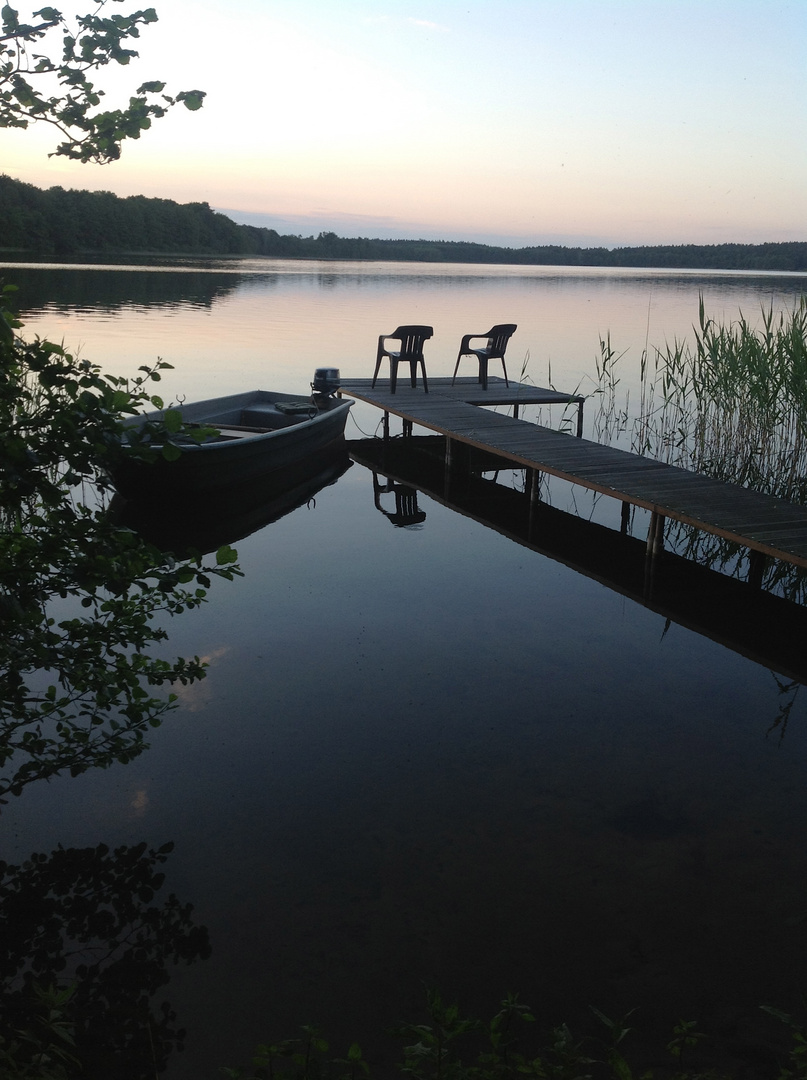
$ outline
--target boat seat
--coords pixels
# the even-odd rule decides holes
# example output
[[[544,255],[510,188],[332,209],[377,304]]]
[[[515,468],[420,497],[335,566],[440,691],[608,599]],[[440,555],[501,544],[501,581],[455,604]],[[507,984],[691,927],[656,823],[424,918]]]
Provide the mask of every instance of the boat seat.
[[[217,429],[220,437],[228,439],[239,438],[247,438],[259,434],[267,433],[273,429],[262,427],[249,427],[233,425],[217,425]]]
[[[274,403],[267,402],[253,404],[244,409],[241,414],[241,424],[245,426],[261,427],[269,430],[299,424],[301,415],[292,413],[288,414],[275,407]]]

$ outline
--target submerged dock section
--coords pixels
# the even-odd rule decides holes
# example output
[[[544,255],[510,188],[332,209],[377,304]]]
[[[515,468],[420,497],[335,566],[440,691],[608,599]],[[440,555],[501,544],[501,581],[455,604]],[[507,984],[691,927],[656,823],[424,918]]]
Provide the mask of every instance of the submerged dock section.
[[[583,397],[544,389],[491,377],[485,392],[476,379],[429,379],[429,392],[400,381],[395,394],[389,392],[388,380],[380,380],[373,389],[370,379],[342,379],[341,392],[378,407],[385,413],[385,433],[390,414],[402,418],[405,433],[411,433],[413,424],[441,434],[446,438],[446,466],[451,469],[464,445],[496,454],[512,464],[531,471],[533,497],[538,498],[537,474],[542,472],[622,501],[624,507],[637,506],[652,512],[647,546],[652,554],[662,547],[665,518],[682,522],[746,547],[751,551],[807,568],[807,507],[582,438]],[[525,404],[567,405],[576,409],[577,436],[520,419],[517,412]],[[515,414],[511,416],[482,406],[511,406]]]

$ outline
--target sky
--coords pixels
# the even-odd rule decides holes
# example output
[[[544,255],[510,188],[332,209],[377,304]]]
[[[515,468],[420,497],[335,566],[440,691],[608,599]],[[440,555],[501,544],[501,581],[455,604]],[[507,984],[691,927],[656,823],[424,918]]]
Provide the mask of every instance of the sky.
[[[41,187],[57,185],[207,203],[234,218],[288,233],[468,240],[518,247],[534,244],[603,245],[807,241],[807,0],[309,0],[154,0],[160,21],[142,30],[138,61],[99,76],[107,107],[117,105],[142,81],[161,78],[170,92],[201,88],[209,95],[199,113],[176,107],[110,166],[84,165],[49,156],[59,138],[51,129],[0,130],[0,172]],[[67,1],[63,13],[85,13],[91,5]],[[16,3],[21,16],[39,5]]]

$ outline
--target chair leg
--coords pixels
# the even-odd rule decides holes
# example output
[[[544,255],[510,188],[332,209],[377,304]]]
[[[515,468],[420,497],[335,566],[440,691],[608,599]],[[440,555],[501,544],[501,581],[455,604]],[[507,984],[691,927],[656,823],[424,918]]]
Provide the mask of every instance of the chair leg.
[[[458,355],[453,374],[452,381],[452,386],[454,385],[459,367],[461,358],[463,354],[460,352]]]
[[[396,390],[398,361],[391,358],[390,363],[390,393],[395,394]]]
[[[377,377],[380,369],[381,363],[381,356],[377,360],[372,380],[371,387],[374,388],[376,383]]]
[[[502,358],[502,362],[505,381],[507,387],[509,388],[509,383],[506,370],[505,362],[503,356]]]
[[[417,373],[417,360],[412,360],[414,361],[410,361],[410,384],[413,389],[416,387]]]
[[[424,392],[428,394],[428,386],[425,365],[425,363],[422,359],[420,362],[421,364],[423,380],[424,388]]]
[[[488,362],[486,358],[479,357],[479,381],[482,385],[483,390],[487,390],[488,382],[487,373],[488,375]]]

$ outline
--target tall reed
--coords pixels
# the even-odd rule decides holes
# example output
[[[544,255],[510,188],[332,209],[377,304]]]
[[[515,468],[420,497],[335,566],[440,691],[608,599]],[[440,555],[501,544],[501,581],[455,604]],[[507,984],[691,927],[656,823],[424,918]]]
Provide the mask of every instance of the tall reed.
[[[652,366],[645,351],[642,358],[640,410],[633,423],[632,450],[797,502],[807,502],[807,296],[792,311],[775,314],[772,306],[762,312],[760,325],[752,326],[743,315],[727,326],[707,317],[701,297],[694,343],[677,340],[654,352]]]
[[[598,405],[593,421],[594,437],[600,442],[628,444],[631,451],[802,504],[807,503],[807,296],[790,311],[776,313],[772,305],[761,312],[760,322],[754,326],[740,313],[738,320],[725,324],[708,317],[701,296],[693,340],[675,340],[661,348],[644,347],[640,360],[638,405],[632,406],[627,394],[620,400],[618,365],[624,354],[616,354],[608,335],[602,339],[596,364]],[[673,546],[682,553],[737,574],[742,572],[743,553],[735,546],[682,526],[674,528]],[[770,586],[777,579],[778,591],[805,599],[804,575],[793,567],[769,569]]]

